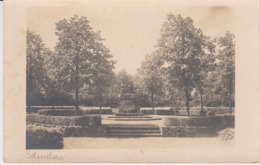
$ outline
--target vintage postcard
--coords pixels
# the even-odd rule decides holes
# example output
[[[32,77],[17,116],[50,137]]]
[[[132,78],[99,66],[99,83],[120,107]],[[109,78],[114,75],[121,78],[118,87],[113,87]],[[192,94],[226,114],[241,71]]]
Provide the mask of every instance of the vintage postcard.
[[[72,162],[79,163],[150,163],[209,162],[258,162],[260,158],[260,105],[259,88],[260,84],[259,51],[259,1],[233,0],[186,0],[182,1],[176,0],[64,0],[5,0],[4,5],[4,162],[68,163]]]

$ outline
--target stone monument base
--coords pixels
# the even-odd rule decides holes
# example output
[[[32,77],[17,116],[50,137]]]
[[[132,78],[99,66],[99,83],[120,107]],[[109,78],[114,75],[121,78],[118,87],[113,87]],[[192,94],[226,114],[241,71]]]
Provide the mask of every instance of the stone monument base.
[[[133,117],[134,116],[144,116],[144,114],[140,113],[117,113],[119,114],[115,114],[115,116],[125,116],[125,117],[129,116]]]

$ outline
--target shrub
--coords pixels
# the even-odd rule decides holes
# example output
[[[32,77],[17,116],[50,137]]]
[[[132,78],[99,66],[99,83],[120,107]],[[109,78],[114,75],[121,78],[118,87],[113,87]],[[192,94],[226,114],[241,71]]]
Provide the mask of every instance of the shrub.
[[[160,115],[174,115],[174,111],[170,109],[171,110],[161,110],[163,109],[159,110],[159,109],[155,111],[155,114]]]
[[[149,109],[142,109],[141,108],[140,113],[145,114],[154,114],[153,110]]]
[[[209,111],[213,111],[216,113],[214,114],[221,115],[226,114],[230,114],[230,112],[229,107],[207,107],[206,109]],[[234,112],[234,107],[232,107],[232,112]]]
[[[41,109],[43,110],[38,110],[38,114],[40,115],[55,116],[75,116],[75,114],[76,110],[74,109],[54,109],[56,110],[48,109]],[[78,115],[82,115],[95,114],[112,114],[112,109],[101,109],[101,111],[98,109],[83,109],[85,110],[80,110],[78,111]]]
[[[76,126],[100,126],[101,124],[101,117],[97,115],[85,115],[83,116],[76,116],[74,117],[75,125]]]
[[[38,110],[38,114],[40,115],[55,116],[75,116],[76,110],[74,109],[54,109],[56,110],[48,109],[40,109],[42,110]]]
[[[31,113],[38,113],[39,109],[40,110],[44,109],[47,110],[45,109],[52,110],[52,106],[31,106],[31,108],[28,108],[28,105],[26,108],[26,112]],[[55,110],[60,109],[73,109],[76,107],[74,106],[55,106],[55,108],[54,106]]]
[[[50,128],[42,126],[36,126],[31,124],[26,126],[26,149],[62,149],[63,147],[63,137],[62,132],[58,129],[54,128]]]
[[[106,129],[104,127],[100,126],[69,126],[71,127],[66,127],[64,130],[64,137],[79,137],[90,136],[92,137],[101,136],[105,135],[106,131]]]
[[[162,132],[163,136],[168,137],[210,137],[217,136],[217,132],[214,128],[210,127],[205,127],[187,126],[172,126],[168,127],[162,127]]]
[[[201,115],[201,110],[190,110],[190,116],[201,116],[202,114]],[[178,116],[187,116],[188,115],[187,110],[178,110],[177,112]]]
[[[74,125],[74,122],[73,117],[69,117],[55,116],[36,115],[34,114],[27,114],[26,117],[26,122],[29,123],[38,123],[51,125],[66,126],[70,126]]]
[[[85,110],[81,110],[80,113],[81,114],[83,115],[88,114],[112,114],[112,109],[101,109],[101,112],[100,109],[83,109]]]
[[[182,116],[166,117],[164,121],[165,126],[211,126],[216,127],[219,129],[221,129],[229,127],[234,127],[234,120],[235,120],[233,115],[226,115],[224,116],[216,116],[198,117],[186,117]]]
[[[226,142],[230,143],[229,142],[233,140],[235,136],[235,132],[233,128],[229,128],[222,130],[219,132],[218,133],[222,141]]]
[[[96,126],[101,125],[101,117],[97,115],[93,115],[75,116],[66,116],[68,117],[60,116],[49,116],[41,115],[27,114],[26,119],[27,123],[38,123],[51,125],[64,126],[75,126],[75,125],[79,126],[83,126],[96,125]]]

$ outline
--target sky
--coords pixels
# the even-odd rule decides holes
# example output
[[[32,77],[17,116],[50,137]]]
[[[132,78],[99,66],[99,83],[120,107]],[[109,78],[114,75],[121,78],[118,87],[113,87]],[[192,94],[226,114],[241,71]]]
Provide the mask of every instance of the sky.
[[[213,37],[225,36],[224,35],[227,30],[232,32],[233,26],[232,22],[234,18],[234,13],[231,7],[223,6],[181,6],[181,7],[172,3],[164,3],[158,1],[146,1],[122,0],[115,3],[109,3],[109,1],[101,1],[104,3],[82,4],[71,4],[64,7],[33,7],[27,9],[27,27],[32,31],[38,34],[42,37],[43,41],[47,47],[53,49],[57,41],[57,37],[55,34],[55,23],[64,18],[69,19],[75,15],[88,17],[87,18],[94,31],[101,31],[101,35],[104,39],[104,45],[109,48],[116,62],[115,67],[115,72],[125,69],[129,74],[135,74],[145,56],[152,53],[155,49],[154,47],[160,37],[160,30],[163,24],[166,20],[167,13],[180,14],[184,17],[191,17],[194,22],[194,26],[203,30],[204,34]]]

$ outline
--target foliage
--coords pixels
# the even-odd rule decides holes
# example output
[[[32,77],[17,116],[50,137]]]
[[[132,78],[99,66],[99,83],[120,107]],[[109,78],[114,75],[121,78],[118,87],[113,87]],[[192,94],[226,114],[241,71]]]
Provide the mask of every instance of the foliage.
[[[46,53],[46,49],[42,40],[41,37],[28,29],[27,28],[26,39],[26,82],[27,106],[31,106],[35,100],[33,99],[44,95],[46,94],[46,92],[47,88],[45,82],[47,77],[46,72],[46,70],[44,66],[44,60]]]
[[[100,110],[102,106],[110,106],[117,107],[121,96],[128,94],[137,94],[141,105],[152,107],[155,112],[156,110],[155,106],[170,106],[173,110],[178,109],[183,110],[182,106],[186,106],[186,112],[180,111],[179,115],[192,115],[205,114],[207,109],[203,106],[210,107],[229,106],[229,113],[231,113],[235,104],[234,98],[235,94],[235,38],[234,34],[227,32],[224,36],[213,39],[203,34],[202,30],[195,27],[192,18],[179,15],[174,15],[170,13],[162,27],[161,31],[161,35],[155,48],[154,52],[146,56],[141,66],[135,75],[130,75],[124,69],[116,74],[113,72],[115,62],[108,48],[103,44],[103,40],[100,32],[94,32],[89,23],[86,17],[80,17],[76,15],[69,19],[62,19],[56,23],[56,34],[58,38],[54,51],[46,48],[40,36],[27,29],[26,54],[27,61],[26,66],[27,107],[28,112],[37,111],[32,105],[52,105],[51,109],[58,109],[53,106],[64,105],[76,105],[76,114],[80,115],[79,105],[98,106]],[[87,111],[87,113],[107,113],[109,112],[97,111]],[[200,108],[195,110],[191,110],[200,104]]]
[[[102,44],[102,38],[100,37],[100,33],[93,32],[86,17],[79,17],[76,15],[69,20],[63,19],[56,23],[56,34],[58,37],[58,42],[55,48],[56,53],[57,53],[55,61],[56,65],[56,69],[59,74],[58,78],[62,86],[65,91],[72,92],[71,89],[74,89],[75,96],[76,114],[78,110],[79,93],[82,89],[90,86],[90,84],[96,84],[99,89],[99,95],[101,95],[101,86],[106,87],[105,83],[109,82],[108,79],[112,73],[114,62],[109,58],[113,57],[109,54],[109,50]],[[100,85],[97,81],[101,83]]]
[[[151,104],[154,111],[155,101],[155,100],[159,100],[163,95],[163,86],[164,86],[162,78],[162,73],[160,68],[162,64],[161,60],[159,59],[157,54],[155,53],[151,55],[147,55],[145,59],[142,63],[141,69],[139,70],[140,80],[141,81],[138,81],[143,83],[138,86],[140,86],[144,89],[143,90],[142,94],[145,94],[151,98]]]
[[[26,149],[62,149],[63,147],[63,135],[60,129],[55,128],[51,128],[42,126],[38,126],[31,124],[30,124],[26,126]]]
[[[74,116],[75,114],[75,110],[73,109],[54,109],[56,110],[48,109],[40,109],[42,110],[38,110],[38,114],[40,115],[55,116]],[[78,115],[82,115],[95,114],[112,114],[112,110],[110,109],[88,109],[84,110],[80,109],[78,112]]]
[[[193,25],[193,21],[190,17],[184,18],[180,15],[176,16],[172,14],[168,14],[167,21],[165,22],[161,31],[161,37],[159,41],[158,46],[162,56],[169,65],[170,70],[172,71],[171,76],[173,77],[172,79],[177,86],[177,88],[184,88],[184,94],[186,102],[188,116],[189,114],[189,101],[191,101],[191,92],[192,88],[195,84],[195,79],[198,74],[197,71],[200,65],[201,61],[201,57],[204,53],[203,54],[204,39],[205,37],[200,29],[196,29]]]
[[[63,126],[82,126],[97,125],[95,126],[101,125],[101,117],[98,115],[92,115],[74,116],[71,117],[67,116],[47,116],[43,115],[27,114],[26,117],[26,122],[29,123],[38,123],[50,125]]]
[[[103,136],[105,135],[106,129],[102,126],[69,126],[71,127],[67,127],[64,131],[64,137],[94,137],[99,136],[97,137]]]
[[[133,77],[129,74],[125,71],[127,70],[123,70],[117,73],[119,74],[116,75],[116,79],[117,83],[116,81],[117,94],[119,94],[121,96],[129,94],[132,94],[134,91],[134,86]]]
[[[163,136],[170,137],[212,137],[217,136],[217,131],[213,128],[209,127],[193,126],[171,126],[169,127],[162,127],[162,132]]]
[[[228,31],[225,35],[225,37],[220,37],[218,40],[219,45],[220,47],[218,51],[219,67],[220,79],[222,82],[220,85],[222,89],[224,94],[228,96],[229,104],[228,102],[230,109],[230,114],[231,112],[231,108],[234,101],[235,84],[235,44],[234,40],[235,36],[229,32]]]
[[[235,132],[234,128],[228,128],[223,130],[222,130],[218,132],[218,133],[220,137],[223,142],[230,143],[234,140],[235,136]]]
[[[179,116],[169,117],[165,118],[164,122],[165,126],[211,126],[216,128],[219,130],[230,127],[234,127],[234,116],[232,115],[225,115],[221,116],[217,116],[199,117],[195,116],[189,117],[185,117]]]

